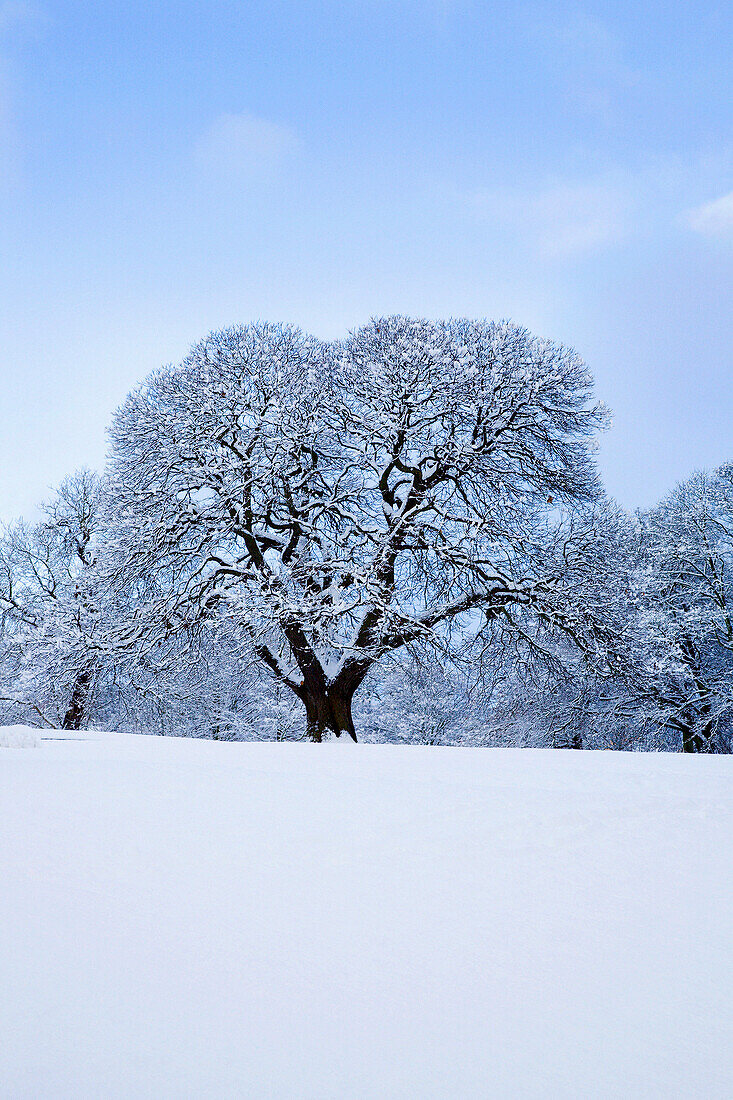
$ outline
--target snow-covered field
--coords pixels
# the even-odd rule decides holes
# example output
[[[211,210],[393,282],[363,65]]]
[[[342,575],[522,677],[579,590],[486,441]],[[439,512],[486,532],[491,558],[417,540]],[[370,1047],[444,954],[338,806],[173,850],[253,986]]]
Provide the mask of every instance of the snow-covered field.
[[[730,1098],[733,1088],[733,758],[323,744],[235,744],[103,734],[43,733],[41,743],[0,748],[0,1096],[11,1098],[223,1097],[332,1098],[581,1097]]]
[[[40,734],[38,730],[27,726],[14,725],[12,726],[0,726],[0,748],[37,747],[40,743]]]

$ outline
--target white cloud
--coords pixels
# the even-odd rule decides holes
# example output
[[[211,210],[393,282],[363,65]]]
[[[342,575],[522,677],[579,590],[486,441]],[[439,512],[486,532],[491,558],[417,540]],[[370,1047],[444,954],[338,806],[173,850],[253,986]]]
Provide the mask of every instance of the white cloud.
[[[728,236],[733,237],[733,191],[723,197],[700,206],[688,212],[686,218],[687,223],[691,229],[707,236]]]
[[[228,176],[251,176],[270,170],[282,162],[300,147],[301,143],[297,135],[288,127],[247,113],[235,114],[224,114],[218,117],[199,141],[196,148],[196,159],[199,165],[217,174],[222,173]]]
[[[550,45],[554,47],[563,66],[573,63],[596,70],[600,75],[612,78],[621,83],[636,82],[637,74],[625,61],[622,41],[607,23],[586,13],[576,12],[564,20],[554,20],[545,26],[545,32],[548,36]]]
[[[532,250],[549,259],[586,253],[614,244],[624,236],[628,229],[631,203],[624,189],[613,183],[599,182],[595,183],[556,183],[532,193],[517,193],[506,191],[477,191],[468,199],[477,216]]]
[[[551,7],[543,9],[528,7],[526,17],[531,20],[530,33],[534,39],[540,41],[547,60],[557,74],[568,102],[586,114],[598,116],[608,124],[613,122],[618,98],[639,85],[641,74],[627,62],[625,44],[610,24],[579,10],[563,16]]]

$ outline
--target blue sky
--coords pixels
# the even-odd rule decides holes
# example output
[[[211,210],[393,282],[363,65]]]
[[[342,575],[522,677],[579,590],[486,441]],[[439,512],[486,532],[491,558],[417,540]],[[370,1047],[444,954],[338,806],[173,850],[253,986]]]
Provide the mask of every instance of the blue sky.
[[[493,3],[476,0],[285,0],[14,3],[0,1],[0,515],[26,514],[67,471],[103,463],[109,415],[135,383],[213,328],[259,318],[292,320],[323,337],[339,336],[376,313],[507,317],[579,349],[596,375],[599,394],[614,410],[614,424],[602,443],[601,464],[609,490],[627,506],[648,505],[694,468],[733,459],[733,79],[733,13],[720,3]]]

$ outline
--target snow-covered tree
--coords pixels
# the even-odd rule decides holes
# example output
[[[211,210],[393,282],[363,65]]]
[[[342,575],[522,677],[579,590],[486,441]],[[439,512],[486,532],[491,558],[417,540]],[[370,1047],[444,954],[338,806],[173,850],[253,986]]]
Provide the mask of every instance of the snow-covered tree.
[[[638,692],[636,699],[640,717],[676,732],[686,752],[730,751],[733,716],[733,466],[727,465],[712,473],[698,472],[681,484],[655,508],[639,517],[642,552],[634,596],[639,644],[646,651],[645,675],[630,686]]]
[[[235,637],[226,621],[215,617],[192,636],[173,635],[148,654],[132,657],[119,653],[108,663],[101,691],[96,693],[95,717],[109,728],[133,732],[151,732],[163,735],[203,737],[225,740],[290,740],[302,736],[298,702],[287,688],[273,683],[251,650]]]
[[[432,322],[395,317],[373,321],[341,344],[327,345],[286,326],[261,324],[215,333],[196,346],[180,366],[159,371],[130,396],[113,421],[110,501],[114,504],[106,528],[109,577],[132,598],[132,609],[115,633],[116,644],[140,654],[217,616],[244,632],[261,662],[305,707],[308,737],[319,741],[326,732],[355,734],[351,701],[365,678],[383,657],[427,642],[446,653],[495,623],[519,632],[530,617],[592,646],[603,645],[602,630],[577,599],[593,550],[600,493],[592,455],[604,409],[591,401],[592,379],[578,355],[510,324],[466,321]]]
[[[485,713],[481,705],[489,692],[471,690],[473,685],[463,669],[428,648],[418,653],[402,651],[385,658],[374,666],[356,697],[354,712],[364,739],[377,742],[413,743],[430,745],[475,743],[483,738]]]
[[[733,469],[728,466],[712,473],[700,472],[681,484],[655,508],[634,517],[617,516],[616,537],[605,537],[598,559],[596,606],[603,600],[606,625],[615,638],[611,661],[590,668],[575,651],[568,653],[554,682],[527,696],[534,710],[536,727],[552,730],[553,743],[620,748],[696,752],[730,751],[733,716]]]
[[[0,703],[8,714],[23,713],[48,725],[77,730],[84,724],[99,658],[90,642],[89,631],[92,618],[90,582],[94,561],[94,539],[100,504],[101,484],[98,475],[84,469],[66,479],[42,509],[42,519],[37,524],[17,523],[5,530],[0,541]]]

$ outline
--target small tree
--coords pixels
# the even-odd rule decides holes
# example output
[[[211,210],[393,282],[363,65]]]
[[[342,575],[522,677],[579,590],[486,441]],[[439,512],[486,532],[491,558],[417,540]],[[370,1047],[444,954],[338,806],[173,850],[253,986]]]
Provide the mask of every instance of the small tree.
[[[0,665],[0,701],[12,710],[20,708],[48,724],[72,730],[80,729],[84,723],[98,659],[89,640],[91,578],[94,562],[94,540],[102,488],[97,474],[83,470],[66,479],[42,509],[43,518],[36,524],[17,523],[6,530],[0,540],[0,637],[2,641],[2,661]]]
[[[107,543],[110,581],[132,598],[131,611],[115,633],[117,644],[137,653],[151,650],[167,635],[193,630],[210,616],[223,615],[247,634],[258,659],[304,704],[308,736],[317,742],[327,733],[355,735],[351,700],[374,664],[405,646],[427,642],[445,652],[500,620],[506,630],[519,630],[530,616],[583,641],[592,622],[579,599],[579,582],[593,553],[596,505],[602,500],[592,456],[594,434],[604,421],[603,408],[591,402],[592,378],[576,354],[509,324],[465,321],[432,322],[393,317],[372,322],[342,343],[328,346],[287,326],[260,324],[213,334],[194,348],[181,366],[157,372],[130,397],[114,419]]]
[[[657,721],[680,736],[684,752],[730,751],[733,712],[733,467],[727,465],[712,473],[698,472],[681,484],[654,509],[639,516],[641,551],[636,593],[638,645],[646,650],[645,675],[631,685],[645,718]]]

